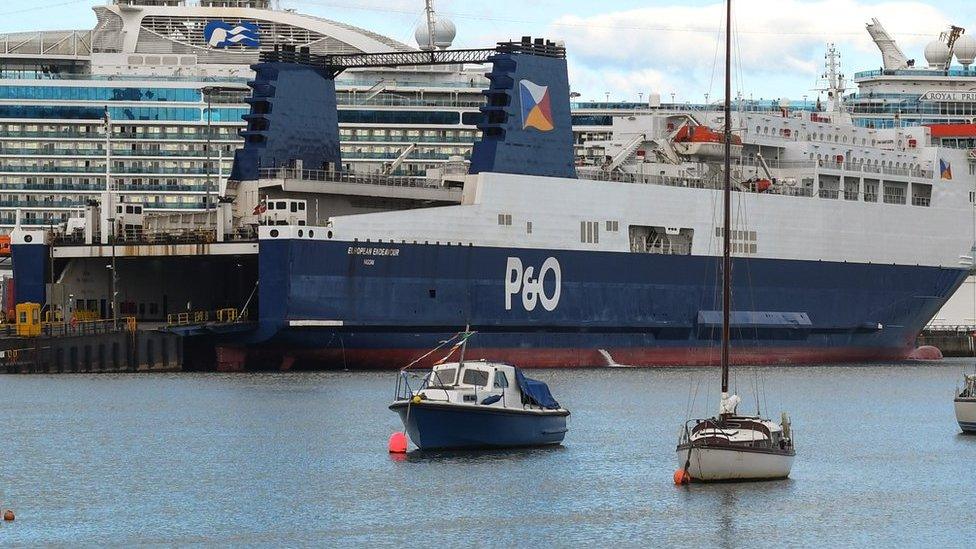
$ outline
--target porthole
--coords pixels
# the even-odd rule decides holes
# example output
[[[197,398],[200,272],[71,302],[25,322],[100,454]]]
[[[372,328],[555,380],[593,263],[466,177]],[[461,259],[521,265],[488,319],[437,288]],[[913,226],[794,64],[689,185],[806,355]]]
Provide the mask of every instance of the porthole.
[[[330,240],[333,236],[333,235],[332,231],[328,231],[327,234],[327,236]]]
[[[298,230],[298,235],[299,237],[303,237],[304,235],[304,231],[301,229]]]
[[[270,236],[273,238],[277,238],[279,235],[279,231],[276,229],[272,229],[270,232]]]
[[[32,242],[33,239],[32,235],[25,235],[24,240],[27,244],[28,243]]]
[[[310,239],[314,237],[314,232],[313,230],[309,230],[308,234]]]

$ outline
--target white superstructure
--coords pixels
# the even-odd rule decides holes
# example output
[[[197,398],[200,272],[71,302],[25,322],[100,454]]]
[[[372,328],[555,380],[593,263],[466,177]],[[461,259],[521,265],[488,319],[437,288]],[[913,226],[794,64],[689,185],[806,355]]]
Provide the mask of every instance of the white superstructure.
[[[972,186],[972,177],[945,178],[938,165],[958,166],[962,172],[969,163],[966,151],[932,147],[926,127],[876,130],[829,122],[823,115],[804,112],[782,116],[752,113],[737,115],[733,123],[741,129],[743,148],[734,164],[733,249],[737,257],[959,267],[960,256],[972,246],[972,236],[965,228],[973,213],[967,199]],[[315,231],[314,239],[431,243],[589,251],[640,252],[685,255],[715,255],[720,248],[720,232],[714,228],[720,196],[718,170],[711,164],[674,153],[668,137],[695,120],[682,112],[615,118],[614,140],[594,146],[594,165],[580,167],[580,180],[498,174],[468,175],[462,205],[435,209],[377,213],[332,218],[328,231]],[[597,161],[616,157],[622,151],[629,157],[625,165],[611,171]],[[768,180],[769,186],[761,191],[755,183]]]

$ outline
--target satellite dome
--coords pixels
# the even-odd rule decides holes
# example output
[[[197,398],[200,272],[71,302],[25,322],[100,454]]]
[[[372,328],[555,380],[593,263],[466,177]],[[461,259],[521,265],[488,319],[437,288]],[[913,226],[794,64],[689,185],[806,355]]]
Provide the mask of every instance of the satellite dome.
[[[930,67],[945,67],[951,60],[951,53],[947,44],[939,40],[935,40],[926,45],[924,52],[925,59]]]
[[[966,67],[972,64],[976,58],[976,39],[969,35],[963,35],[957,39],[954,45],[954,52],[959,63]]]
[[[440,49],[445,49],[451,46],[456,34],[456,28],[454,23],[450,20],[444,17],[434,16],[433,23],[433,46]],[[425,50],[429,49],[429,34],[427,22],[424,19],[417,27],[415,31],[415,38],[418,45],[421,49]]]

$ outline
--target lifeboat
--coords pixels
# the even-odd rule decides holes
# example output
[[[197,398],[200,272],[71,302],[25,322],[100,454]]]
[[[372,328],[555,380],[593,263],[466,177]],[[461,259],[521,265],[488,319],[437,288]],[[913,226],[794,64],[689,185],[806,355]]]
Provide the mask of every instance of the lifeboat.
[[[673,139],[675,150],[680,154],[703,160],[719,160],[724,158],[724,135],[705,126],[696,126],[686,125],[680,128]],[[742,141],[740,137],[733,135],[731,144],[732,156],[739,154],[742,149]]]

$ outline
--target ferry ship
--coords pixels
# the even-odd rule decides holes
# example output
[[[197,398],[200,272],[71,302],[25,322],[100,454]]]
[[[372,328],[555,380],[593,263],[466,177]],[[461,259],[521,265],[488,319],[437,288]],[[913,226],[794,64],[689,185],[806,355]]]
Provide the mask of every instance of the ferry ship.
[[[722,230],[731,230],[734,247],[733,360],[751,363],[835,362],[905,358],[917,335],[969,273],[958,259],[972,247],[969,179],[951,175],[969,165],[967,151],[933,146],[929,128],[876,129],[857,126],[841,108],[819,112],[736,113],[734,226],[716,227],[720,172],[715,163],[717,113],[658,112],[614,118],[611,141],[593,144],[589,164],[575,165],[564,48],[548,41],[501,44],[493,56],[479,129],[460,205],[333,217],[324,224],[262,226],[259,233],[259,328],[249,340],[249,352],[341,368],[398,368],[465,325],[479,333],[478,346],[469,346],[468,355],[536,367],[583,367],[619,363],[643,366],[713,363],[719,326],[718,257]],[[266,58],[257,68],[245,145],[236,158],[232,178],[253,179],[266,167],[322,168],[341,164],[327,101],[310,105],[294,87],[328,95],[332,62],[300,52]],[[315,131],[292,127],[300,112]]]

